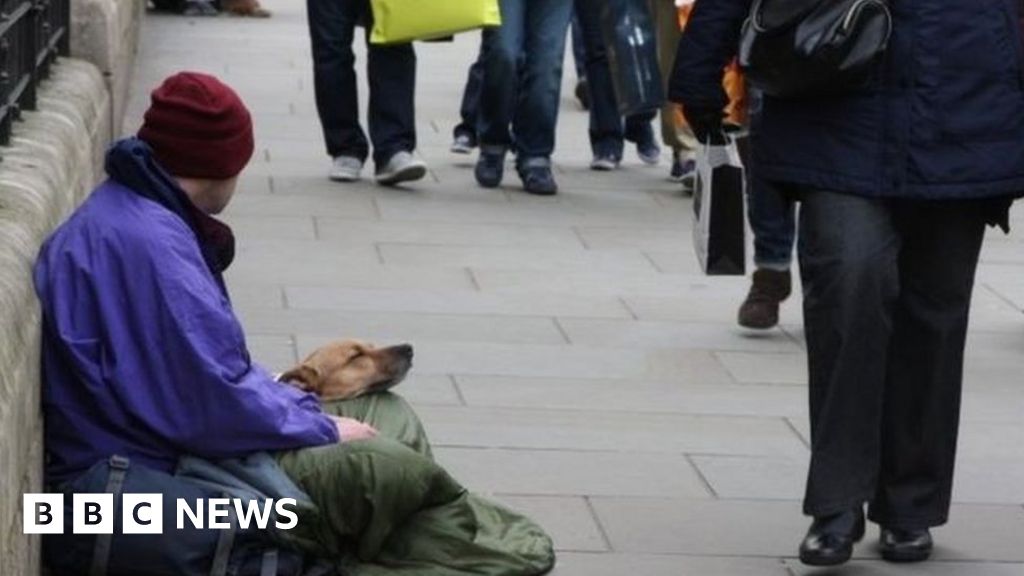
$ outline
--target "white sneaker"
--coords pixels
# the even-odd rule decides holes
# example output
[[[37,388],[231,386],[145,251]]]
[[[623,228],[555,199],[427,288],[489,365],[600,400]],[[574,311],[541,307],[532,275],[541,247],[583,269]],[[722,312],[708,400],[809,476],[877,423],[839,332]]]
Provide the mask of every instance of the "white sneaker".
[[[413,156],[412,152],[400,151],[392,156],[382,168],[378,168],[375,178],[378,184],[388,186],[394,185],[404,182],[419,180],[427,174],[427,167],[424,161]]]
[[[474,140],[469,134],[459,134],[454,137],[453,141],[450,147],[450,152],[458,154],[471,154],[476,145]]]
[[[363,162],[358,158],[350,156],[338,156],[333,159],[333,163],[329,175],[330,180],[345,182],[355,182],[360,180],[363,166]]]
[[[619,160],[612,156],[595,156],[590,165],[590,169],[596,171],[613,171],[619,168]]]

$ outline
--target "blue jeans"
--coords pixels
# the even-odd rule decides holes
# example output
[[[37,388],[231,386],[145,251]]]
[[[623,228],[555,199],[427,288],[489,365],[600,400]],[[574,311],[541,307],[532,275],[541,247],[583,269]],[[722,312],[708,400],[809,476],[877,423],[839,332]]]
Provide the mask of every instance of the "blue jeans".
[[[554,150],[565,42],[573,5],[572,0],[500,0],[503,25],[487,36],[483,86],[478,123],[478,136],[483,150],[493,152],[507,150],[512,144],[509,124],[513,126],[520,165],[547,162]]]
[[[586,75],[585,62],[586,54],[582,30],[579,19],[574,12],[571,21],[571,35],[573,59],[575,68],[576,76],[578,81],[586,79]]]
[[[575,0],[575,11],[583,44],[585,68],[590,98],[590,119],[589,134],[594,157],[609,156],[622,160],[624,140],[639,143],[653,143],[655,139],[651,122],[657,115],[656,110],[626,117],[625,125],[620,114],[611,76],[610,64],[601,27],[600,16],[601,0]]]
[[[354,54],[352,48],[356,25],[368,25],[372,17],[366,0],[307,0],[309,25],[312,44],[315,96],[328,154],[334,157],[345,155],[365,160],[369,154],[369,142],[360,124]],[[414,150],[416,146],[414,104],[416,57],[412,44],[381,46],[368,43],[369,129],[374,148],[374,161],[379,166],[385,163],[397,152]]]
[[[758,177],[756,166],[748,154],[747,162],[748,218],[754,237],[754,261],[757,268],[788,272],[791,266],[796,238],[796,208],[794,200],[783,193],[778,185],[763,180]],[[750,107],[751,131],[756,130],[760,117],[762,100],[758,91],[750,90]]]
[[[748,174],[748,217],[754,237],[754,261],[757,268],[785,271],[790,269],[796,235],[796,206],[794,201],[782,193],[776,185],[759,179],[751,170]]]

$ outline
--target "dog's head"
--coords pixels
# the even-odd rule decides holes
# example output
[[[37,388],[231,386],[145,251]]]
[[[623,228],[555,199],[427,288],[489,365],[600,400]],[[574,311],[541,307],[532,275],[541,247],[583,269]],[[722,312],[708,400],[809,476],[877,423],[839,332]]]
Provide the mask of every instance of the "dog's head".
[[[347,340],[327,344],[309,355],[302,363],[283,374],[280,379],[306,391],[314,393],[326,400],[346,399],[389,389],[402,381],[412,366],[413,350],[412,345],[404,344],[379,349],[368,343],[354,340]]]

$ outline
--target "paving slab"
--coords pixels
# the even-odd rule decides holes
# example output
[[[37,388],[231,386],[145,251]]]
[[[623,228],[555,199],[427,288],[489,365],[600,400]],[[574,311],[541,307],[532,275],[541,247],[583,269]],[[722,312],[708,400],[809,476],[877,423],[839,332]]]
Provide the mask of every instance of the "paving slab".
[[[614,550],[621,552],[737,556],[793,557],[809,522],[800,513],[800,504],[796,502],[611,498],[592,498],[591,502]],[[1020,562],[1024,562],[1024,552],[1013,538],[992,538],[994,534],[1019,534],[1024,528],[1024,510],[1020,507],[958,505],[951,512],[953,520],[949,526],[933,531],[936,541],[935,560]],[[855,550],[855,558],[877,558],[877,530],[871,527],[864,541]]]
[[[482,407],[530,408],[540,406],[552,409],[632,412],[641,417],[645,413],[673,413],[699,415],[720,415],[781,417],[806,415],[806,391],[795,386],[753,386],[722,384],[703,384],[633,380],[620,380],[476,376],[459,374],[455,378],[469,406]]]
[[[630,307],[637,297],[675,297],[681,295],[709,305],[708,298],[712,298],[724,291],[733,295],[739,300],[729,299],[731,308],[735,308],[737,302],[741,300],[748,286],[741,281],[714,282],[702,275],[669,274],[661,273],[652,267],[647,273],[621,274],[588,270],[562,270],[558,271],[471,269],[481,290],[487,292],[563,293],[591,295],[620,295]],[[719,321],[732,322],[732,315],[716,314],[686,318],[687,320],[712,322]],[[656,317],[646,318],[635,309],[634,314],[643,319],[661,319]]]
[[[692,245],[690,225],[673,228],[652,228],[639,230],[635,228],[584,226],[578,228],[579,235],[587,247],[594,250],[633,248],[648,251],[666,251]]]
[[[695,349],[766,353],[801,352],[800,345],[781,331],[753,332],[730,326],[724,327],[720,324],[628,321],[599,319],[599,314],[588,314],[589,318],[567,317],[571,314],[560,314],[559,322],[571,342],[579,345],[650,349]]]
[[[762,500],[802,500],[806,478],[809,458],[781,458],[747,457],[712,455],[694,455],[692,461],[719,499]]]
[[[266,283],[232,283],[228,286],[231,302],[236,312],[252,309],[270,309],[283,308],[285,303],[283,286]]]
[[[466,270],[453,268],[443,269],[420,267],[394,267],[385,265],[373,260],[364,250],[355,250],[356,257],[363,261],[357,266],[348,262],[343,265],[331,264],[308,274],[292,275],[285,273],[271,273],[270,269],[262,270],[257,258],[243,269],[229,268],[226,274],[230,286],[236,286],[265,284],[302,286],[319,284],[325,286],[355,288],[444,290],[453,292],[452,298],[456,298],[461,291],[475,290],[473,278]],[[303,267],[305,260],[300,260],[287,265],[293,269]],[[319,259],[339,258],[326,253]],[[268,267],[276,265],[276,260],[261,264]],[[310,266],[324,262],[309,262]]]
[[[311,216],[328,216],[360,220],[377,219],[377,208],[372,198],[351,194],[343,194],[339,191],[334,194],[285,194],[281,193],[265,194],[241,194],[232,202],[227,216],[244,215]]]
[[[419,342],[417,357],[418,370],[429,373],[561,378],[628,379],[710,384],[732,382],[730,376],[718,363],[710,351],[696,350],[637,350],[564,345],[506,344],[483,342],[427,342]],[[300,348],[306,349],[305,340],[300,337]]]
[[[561,553],[552,575],[557,576],[622,576],[628,574],[650,576],[792,576],[781,560],[763,558],[709,557],[674,555],[608,553]]]
[[[436,458],[468,487],[510,494],[608,496],[623,495],[659,497],[711,498],[712,493],[684,455],[587,451],[572,452],[548,450],[502,450],[471,448],[441,448],[436,451]]]
[[[298,359],[296,354],[294,341],[290,336],[274,335],[267,335],[255,333],[249,333],[246,339],[250,354],[254,361],[259,363],[275,373],[282,372],[295,365]]]
[[[714,454],[782,456],[797,458],[806,456],[807,447],[782,419],[770,418],[705,416],[662,414],[637,415],[610,412],[507,409],[430,406],[421,409],[421,416],[438,446],[505,448],[543,450],[637,452],[657,454]]]
[[[393,265],[428,264],[440,267],[445,267],[555,271],[570,270],[591,270],[616,271],[620,273],[643,273],[651,271],[651,264],[641,252],[631,250],[594,252],[581,249],[566,250],[508,247],[465,247],[394,244],[381,243],[379,249],[384,263]]]
[[[381,198],[379,202],[382,218],[388,220],[415,222],[457,222],[474,221],[483,223],[564,226],[619,224],[640,227],[670,225],[678,221],[679,213],[668,213],[661,207],[623,209],[614,207],[587,209],[575,204],[526,200],[510,203],[501,210],[493,210],[493,201],[480,200],[473,202],[441,200],[427,204],[418,204],[414,195],[406,198],[396,197]]]
[[[523,496],[518,495],[496,494],[490,496],[498,502],[530,516],[542,524],[551,536],[557,551],[595,552],[608,550],[608,545],[596,521],[587,499],[582,497]]]
[[[290,307],[301,309],[341,310],[355,310],[369,312],[402,312],[414,314],[443,314],[552,317],[559,316],[593,319],[602,318],[632,318],[629,311],[617,297],[555,295],[549,294],[515,295],[472,292],[453,295],[447,291],[405,290],[398,289],[386,291],[363,289],[309,286],[305,287],[289,287],[287,291]]]
[[[716,356],[730,374],[737,382],[753,384],[779,384],[806,385],[808,381],[806,354],[782,353],[717,352]]]
[[[234,214],[224,220],[230,225],[236,237],[236,241],[242,245],[251,245],[269,237],[274,239],[311,241],[316,240],[316,228],[314,218],[310,216],[259,216]]]
[[[356,222],[326,217],[317,218],[317,225],[321,239],[347,244],[384,243],[479,246],[512,246],[566,249],[579,248],[583,246],[581,239],[572,229],[552,227],[439,223],[424,223],[413,226],[403,222],[379,221],[360,221]]]
[[[458,406],[465,405],[452,377],[436,375],[422,375],[411,373],[393,390],[414,405],[429,405]]]
[[[288,240],[269,241],[265,239],[258,242],[253,242],[236,247],[236,258],[227,275],[237,282],[258,281],[263,283],[284,284],[301,277],[305,282],[327,284],[343,282],[350,269],[372,268],[380,264],[379,254],[371,247],[327,247],[314,241]]]
[[[275,14],[268,21],[228,18],[194,19],[152,15],[147,19],[124,131],[134,133],[148,104],[148,91],[169,74],[187,68],[217,73],[240,93],[254,114],[257,152],[240,181],[238,196],[223,216],[236,230],[239,252],[226,278],[255,359],[279,371],[327,340],[354,336],[384,344],[409,341],[416,346],[416,367],[398,389],[420,412],[444,464],[473,488],[534,517],[553,534],[560,557],[555,576],[805,576],[812,573],[793,560],[807,523],[799,504],[807,462],[806,365],[799,287],[782,308],[782,328],[755,335],[734,327],[736,312],[750,285],[745,277],[709,278],[700,274],[692,248],[692,201],[666,179],[669,151],[659,167],[641,166],[630,144],[621,171],[601,174],[589,170],[588,117],[573,100],[574,75],[565,74],[554,167],[562,192],[552,199],[524,195],[510,162],[502,187],[483,191],[473,181],[474,157],[447,152],[467,69],[478,48],[478,34],[459,35],[453,43],[418,44],[417,138],[430,173],[422,182],[394,189],[376,187],[369,162],[359,183],[344,185],[326,179],[329,165],[316,112],[305,7],[302,2],[262,0]],[[878,560],[872,531],[853,564],[828,574],[1024,576],[1019,534],[1024,533],[1024,471],[1019,447],[1024,439],[1024,241],[1024,211],[1019,206],[1010,217],[1017,229],[1009,238],[990,231],[979,270],[966,362],[963,424],[952,524],[935,532],[940,546],[934,563],[895,568]],[[367,102],[364,42],[356,40],[360,104]]]
[[[307,353],[327,340],[355,338],[383,344],[405,342],[417,345],[427,341],[454,342],[484,342],[510,344],[562,344],[566,341],[553,320],[540,317],[520,317],[473,315],[388,313],[310,309],[251,307],[241,309],[240,313],[244,326],[249,330],[263,333],[296,335],[302,352]]]
[[[1016,563],[932,561],[920,564],[906,565],[897,565],[879,561],[857,562],[836,569],[818,569],[807,567],[793,561],[787,561],[787,565],[793,576],[967,576],[1024,576],[1024,564]]]

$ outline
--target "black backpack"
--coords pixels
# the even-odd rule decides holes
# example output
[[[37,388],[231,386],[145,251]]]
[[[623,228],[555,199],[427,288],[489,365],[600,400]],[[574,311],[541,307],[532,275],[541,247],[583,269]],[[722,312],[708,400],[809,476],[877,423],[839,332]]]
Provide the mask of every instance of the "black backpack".
[[[240,493],[232,487],[222,488],[215,483],[178,474],[174,475],[132,463],[128,458],[116,456],[95,465],[80,477],[61,486],[59,491],[64,494],[65,534],[43,535],[43,561],[55,576],[323,576],[335,573],[327,564],[306,567],[301,553],[282,548],[273,530],[241,529],[232,510],[227,520],[233,528],[225,530],[196,529],[187,520],[180,531],[176,525],[176,502],[179,498],[191,502],[212,498],[237,497]],[[71,534],[73,493],[105,493],[114,495],[114,534]],[[120,501],[123,493],[161,494],[163,498],[163,534],[122,534]]]

